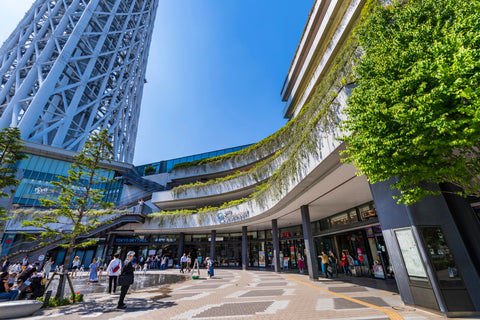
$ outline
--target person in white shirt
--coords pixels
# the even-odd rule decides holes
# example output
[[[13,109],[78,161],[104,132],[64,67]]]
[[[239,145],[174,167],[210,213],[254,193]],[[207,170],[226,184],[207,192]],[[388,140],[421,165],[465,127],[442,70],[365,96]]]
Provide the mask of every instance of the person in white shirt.
[[[113,283],[113,293],[115,294],[117,286],[117,281],[118,277],[121,273],[121,260],[119,259],[119,255],[118,253],[114,254],[114,258],[109,264],[107,268],[107,274],[109,277],[109,289],[108,291],[110,295],[112,292],[112,281]]]
[[[71,275],[73,279],[76,276],[81,263],[79,256],[75,256],[72,262],[72,270]]]
[[[187,258],[185,253],[184,253],[180,260],[180,269],[181,267],[180,272],[183,273],[184,273],[184,270],[186,267]]]

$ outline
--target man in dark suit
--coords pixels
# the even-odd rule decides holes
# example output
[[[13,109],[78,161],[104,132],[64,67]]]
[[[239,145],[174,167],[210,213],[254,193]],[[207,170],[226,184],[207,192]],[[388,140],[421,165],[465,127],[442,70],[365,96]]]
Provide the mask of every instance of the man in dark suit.
[[[122,277],[126,278],[126,282],[120,283],[121,287],[120,297],[118,302],[117,309],[124,309],[127,307],[124,303],[124,299],[130,286],[133,282],[134,278],[134,272],[136,265],[135,263],[134,265],[134,258],[135,252],[131,251],[127,253],[127,258],[124,262],[124,265],[121,274],[119,278],[119,283]]]

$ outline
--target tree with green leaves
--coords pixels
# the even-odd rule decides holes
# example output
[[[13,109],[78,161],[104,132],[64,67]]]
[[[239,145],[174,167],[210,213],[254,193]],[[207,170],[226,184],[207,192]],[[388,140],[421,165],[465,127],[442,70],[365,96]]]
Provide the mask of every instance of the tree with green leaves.
[[[60,192],[57,200],[41,199],[42,204],[49,209],[45,214],[35,216],[32,220],[21,222],[25,226],[33,226],[38,228],[42,231],[36,237],[42,241],[54,239],[59,239],[64,243],[62,247],[66,249],[63,265],[64,272],[61,276],[56,296],[63,297],[65,278],[69,265],[72,253],[75,248],[88,247],[96,242],[92,240],[79,241],[81,236],[87,235],[97,228],[102,225],[101,217],[112,213],[113,203],[104,202],[105,185],[111,181],[104,175],[99,174],[102,169],[101,163],[113,161],[113,147],[106,129],[91,135],[84,145],[80,153],[74,156],[75,162],[71,164],[67,177],[57,176],[58,180],[50,183]],[[65,226],[64,230],[55,229],[55,224],[61,224]]]
[[[24,145],[21,139],[21,135],[20,130],[16,127],[4,127],[0,132],[0,198],[9,198],[14,191],[14,187],[18,186],[20,182],[16,177],[17,169],[15,165],[19,161],[28,157],[27,155],[22,153]],[[8,219],[6,209],[0,206],[0,232],[3,232],[6,220]]]
[[[393,186],[401,191],[399,202],[409,205],[430,194],[441,194],[438,190],[427,186],[448,182],[460,187],[462,196],[480,196],[480,0],[411,0],[378,7],[367,20],[355,31],[364,54],[355,69],[356,86],[348,102],[347,114],[349,119],[342,126],[350,135],[345,137],[347,161],[352,162],[360,172],[366,175],[371,183],[387,180],[392,177],[399,177]]]

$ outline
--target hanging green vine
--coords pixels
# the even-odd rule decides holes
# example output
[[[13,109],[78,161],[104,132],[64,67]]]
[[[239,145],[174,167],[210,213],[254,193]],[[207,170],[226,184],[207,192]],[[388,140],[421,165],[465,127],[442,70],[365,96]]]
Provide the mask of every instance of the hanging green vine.
[[[183,163],[173,169],[198,165],[204,165],[214,163],[219,163],[231,159],[241,159],[254,153],[261,153],[265,157],[274,153],[275,155],[261,162],[248,172],[238,172],[230,176],[201,183],[196,183],[178,187],[174,191],[174,196],[191,188],[219,183],[223,183],[247,174],[259,171],[276,158],[282,156],[287,158],[260,187],[248,197],[238,200],[227,202],[219,207],[207,207],[197,210],[181,210],[157,213],[149,215],[155,219],[165,219],[162,217],[179,215],[188,216],[196,212],[198,222],[203,221],[212,213],[230,207],[236,206],[249,200],[254,199],[261,205],[267,202],[269,198],[279,199],[288,188],[291,183],[297,182],[296,176],[300,167],[308,160],[311,155],[318,155],[318,150],[320,131],[324,134],[333,132],[339,126],[339,120],[335,115],[339,107],[336,101],[338,94],[346,86],[354,82],[352,74],[352,69],[360,55],[358,48],[358,41],[353,31],[349,38],[335,58],[326,76],[316,88],[314,95],[297,116],[278,131],[260,142],[245,149],[218,157]],[[361,24],[377,4],[377,0],[368,0],[364,6],[357,25]]]

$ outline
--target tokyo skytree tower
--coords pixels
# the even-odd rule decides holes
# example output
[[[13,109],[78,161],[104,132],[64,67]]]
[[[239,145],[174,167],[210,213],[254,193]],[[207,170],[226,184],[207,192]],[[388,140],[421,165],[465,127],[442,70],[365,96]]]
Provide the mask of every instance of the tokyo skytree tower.
[[[18,125],[25,140],[79,152],[90,133],[107,128],[111,135],[117,161],[132,162],[149,48],[158,0],[36,0],[14,31],[0,49],[0,128]]]

